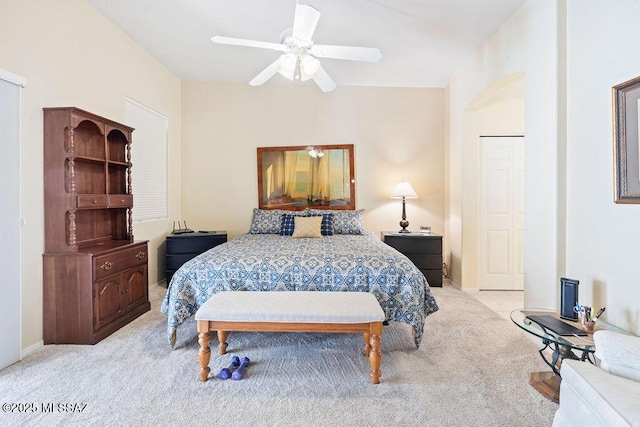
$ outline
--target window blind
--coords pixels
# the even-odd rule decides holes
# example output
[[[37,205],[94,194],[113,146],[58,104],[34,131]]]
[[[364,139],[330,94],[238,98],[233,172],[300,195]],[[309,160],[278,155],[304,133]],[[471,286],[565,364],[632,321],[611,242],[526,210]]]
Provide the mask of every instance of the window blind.
[[[151,221],[168,218],[168,159],[167,155],[168,135],[168,119],[164,116],[141,104],[130,99],[125,99],[125,114],[126,124],[135,128],[133,134],[131,147],[132,165],[131,170],[134,202],[133,215],[133,222]]]

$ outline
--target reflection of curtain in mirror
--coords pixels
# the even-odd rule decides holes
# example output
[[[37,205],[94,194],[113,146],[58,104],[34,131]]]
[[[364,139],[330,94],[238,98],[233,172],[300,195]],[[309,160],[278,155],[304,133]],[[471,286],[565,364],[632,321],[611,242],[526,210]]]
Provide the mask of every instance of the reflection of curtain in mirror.
[[[343,181],[343,200],[351,200],[350,187],[350,168],[349,155],[348,150],[343,150],[343,154],[342,165],[341,169],[343,174],[342,183]]]
[[[273,173],[273,165],[271,165],[267,167],[266,172],[265,171],[266,176],[264,181],[266,182],[265,188],[266,194],[266,199],[268,200],[273,192],[274,192]]]
[[[298,151],[286,151],[284,154],[284,186],[283,196],[294,197],[296,182]]]
[[[330,197],[330,185],[329,162],[329,156],[325,156],[318,158],[311,157],[309,171],[310,169],[309,191],[308,198],[313,201],[320,200],[329,201]]]
[[[283,153],[279,152],[274,152],[272,153],[266,153],[263,157],[263,164],[268,165],[265,170],[265,175],[263,178],[267,185],[265,188],[266,194],[266,200],[268,200],[282,196],[283,192],[284,176],[284,162]]]
[[[331,179],[330,188],[330,200],[345,200],[344,188],[345,176],[345,169],[344,154],[348,150],[329,150],[328,153],[330,161],[330,181]]]

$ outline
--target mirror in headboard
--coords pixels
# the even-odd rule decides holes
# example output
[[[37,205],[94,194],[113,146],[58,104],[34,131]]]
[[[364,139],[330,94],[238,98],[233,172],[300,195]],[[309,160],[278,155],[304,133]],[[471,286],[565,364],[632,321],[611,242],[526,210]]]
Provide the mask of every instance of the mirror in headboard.
[[[353,144],[341,145],[292,146],[282,147],[257,147],[257,154],[259,209],[276,209],[301,210],[306,208],[325,209],[355,209],[354,148]]]

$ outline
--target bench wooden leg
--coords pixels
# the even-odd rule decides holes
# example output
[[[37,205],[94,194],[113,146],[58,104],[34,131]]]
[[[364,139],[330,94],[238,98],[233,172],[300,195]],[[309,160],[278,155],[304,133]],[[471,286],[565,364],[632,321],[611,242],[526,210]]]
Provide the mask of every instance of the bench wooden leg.
[[[228,345],[226,341],[227,340],[228,332],[226,331],[218,331],[217,334],[219,342],[218,349],[220,355],[222,355],[226,354],[226,350]]]
[[[199,378],[201,382],[207,381],[210,370],[208,366],[210,360],[210,356],[211,352],[209,346],[210,338],[208,332],[199,332],[199,340],[200,348],[198,356],[200,367]]]
[[[364,344],[365,342],[364,351],[364,355],[368,357],[369,357],[371,348],[370,341],[370,335],[369,333],[365,333],[363,334]]]
[[[382,330],[382,322],[376,322],[371,324],[370,336],[369,341],[370,347],[369,357],[371,368],[370,374],[373,384],[379,384],[381,375],[382,375],[380,368],[382,360],[382,354],[380,350]]]

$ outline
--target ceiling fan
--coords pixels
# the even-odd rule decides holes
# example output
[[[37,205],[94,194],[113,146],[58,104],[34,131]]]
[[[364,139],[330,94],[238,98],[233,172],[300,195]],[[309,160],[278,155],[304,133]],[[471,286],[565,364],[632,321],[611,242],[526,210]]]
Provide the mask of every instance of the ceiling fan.
[[[296,4],[293,27],[284,31],[281,35],[281,43],[258,41],[228,37],[216,36],[211,39],[214,43],[270,49],[283,52],[278,59],[268,66],[248,83],[253,86],[262,85],[278,73],[293,81],[304,81],[312,79],[323,92],[329,92],[335,89],[336,85],[331,78],[322,67],[318,58],[324,58],[371,62],[377,62],[381,57],[381,51],[376,48],[345,46],[323,45],[315,44],[312,37],[320,17],[320,12],[311,6],[302,4]]]

